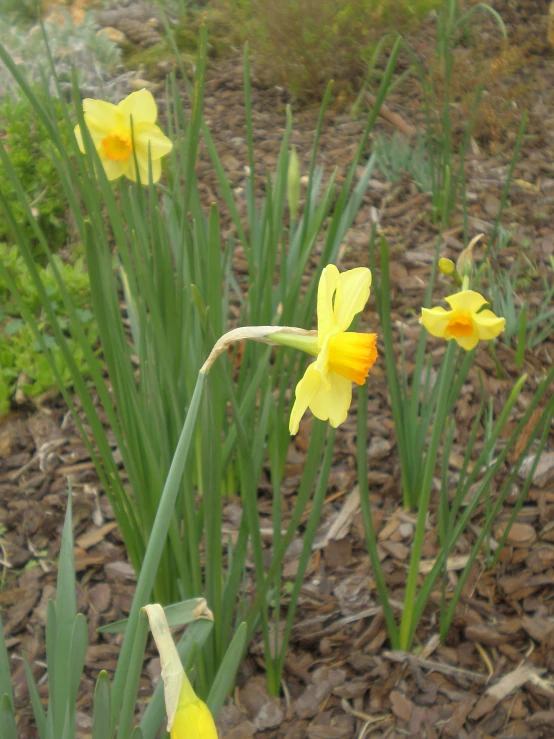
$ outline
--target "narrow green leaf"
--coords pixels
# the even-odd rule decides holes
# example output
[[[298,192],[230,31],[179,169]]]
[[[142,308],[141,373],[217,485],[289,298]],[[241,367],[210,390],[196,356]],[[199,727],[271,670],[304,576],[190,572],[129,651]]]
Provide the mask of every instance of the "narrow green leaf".
[[[3,739],[18,739],[17,729],[12,704],[8,694],[4,694],[0,701],[0,736]]]
[[[88,629],[86,620],[83,614],[78,614],[75,620],[70,644],[71,644],[67,678],[68,682],[68,693],[66,711],[66,716],[64,726],[63,739],[73,739],[75,732],[75,716],[76,704],[80,682],[83,670],[88,639]]]
[[[13,708],[13,696],[9,660],[3,629],[1,618],[0,619],[0,697],[7,696],[10,704]]]
[[[238,628],[230,644],[222,661],[210,691],[206,702],[212,713],[216,718],[220,710],[227,695],[228,695],[234,684],[236,672],[244,656],[247,642],[247,630],[246,623],[242,622]]]
[[[160,500],[156,516],[139,576],[129,619],[129,627],[126,631],[120,653],[113,684],[112,701],[112,726],[115,726],[121,705],[126,677],[132,655],[134,636],[142,607],[147,603],[155,580],[156,574],[165,545],[190,448],[192,441],[205,379],[205,375],[199,374],[186,418]]]
[[[54,739],[55,730],[54,721],[57,691],[57,674],[56,667],[57,651],[56,647],[57,643],[57,616],[55,603],[50,599],[47,605],[46,628],[45,638],[46,644],[46,655],[48,682],[49,689],[46,733],[47,739]]]
[[[527,328],[527,313],[528,307],[526,303],[522,309],[519,320],[518,341],[516,351],[515,363],[518,368],[523,364],[526,346]]]
[[[170,628],[175,628],[190,624],[198,620],[206,604],[205,598],[194,598],[164,607],[164,611]],[[125,619],[97,628],[98,633],[124,633],[129,619]]]
[[[77,615],[76,592],[76,585],[74,565],[74,550],[72,524],[72,508],[71,485],[69,485],[69,493],[60,551],[56,598],[56,635],[54,672],[54,685],[51,684],[52,696],[53,722],[56,735],[62,737],[66,716],[66,712],[70,702],[69,667],[71,659],[71,637]],[[49,681],[51,673],[49,669]]]
[[[45,739],[47,734],[46,723],[46,716],[38,690],[36,683],[34,679],[31,667],[25,654],[23,654],[24,666],[25,667],[26,679],[34,717],[40,739]]]
[[[128,739],[130,734],[135,712],[137,696],[147,638],[149,631],[148,619],[142,610],[138,620],[131,658],[129,661],[122,704],[117,735],[117,739]]]
[[[327,438],[326,447],[321,466],[304,535],[304,539],[301,552],[298,561],[298,568],[290,597],[285,626],[281,639],[281,643],[277,661],[276,659],[275,682],[272,689],[276,695],[279,691],[289,642],[294,624],[298,601],[304,582],[304,577],[312,551],[312,546],[317,530],[328,487],[328,480],[333,458],[335,435],[335,429],[329,429]],[[277,582],[277,587],[281,588],[281,583]],[[269,655],[265,655],[267,660]]]
[[[103,670],[99,675],[95,686],[93,710],[92,723],[92,739],[110,739],[112,735],[111,728],[111,691],[109,677],[107,672]]]
[[[375,581],[382,608],[392,648],[398,649],[398,628],[389,599],[385,575],[382,569],[377,548],[377,537],[374,529],[370,503],[370,496],[367,469],[368,464],[367,445],[367,422],[368,388],[367,383],[357,389],[358,406],[357,421],[357,468],[360,497],[360,505],[367,549],[369,555]]]
[[[206,320],[208,307],[207,307],[203,298],[200,292],[195,284],[191,284],[191,291],[194,301],[196,307],[199,313],[201,322],[205,323]]]

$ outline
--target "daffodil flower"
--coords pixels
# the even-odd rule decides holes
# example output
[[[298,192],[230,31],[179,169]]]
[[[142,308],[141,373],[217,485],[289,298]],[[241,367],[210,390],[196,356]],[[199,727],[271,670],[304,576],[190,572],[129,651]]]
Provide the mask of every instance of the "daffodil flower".
[[[431,335],[449,340],[453,339],[464,349],[468,351],[473,350],[480,340],[488,340],[496,338],[505,328],[506,318],[498,317],[490,310],[486,309],[482,310],[487,301],[483,296],[473,290],[464,290],[460,292],[445,298],[451,308],[450,312],[440,306],[429,309],[423,308],[420,321]]]
[[[372,273],[366,268],[357,268],[340,273],[335,265],[329,265],[323,269],[319,282],[317,303],[318,331],[282,326],[262,326],[242,327],[229,331],[217,341],[199,372],[207,374],[217,358],[227,351],[230,346],[237,341],[250,340],[299,349],[316,357],[316,361],[310,365],[296,388],[296,397],[289,424],[290,434],[297,434],[300,420],[308,407],[319,420],[329,420],[334,428],[345,422],[352,397],[352,381],[362,386],[377,357],[376,334],[365,334],[347,331],[355,316],[362,311],[369,297]]]
[[[157,182],[161,175],[161,158],[171,151],[172,143],[161,131],[155,123],[157,116],[157,107],[152,95],[146,88],[131,94],[117,105],[107,102],[88,98],[83,101],[84,119],[93,142],[109,180],[114,180],[123,175],[133,181],[137,181],[137,165],[142,183],[148,182],[149,164],[149,155],[151,160],[153,182]],[[75,134],[80,148],[83,153],[84,148],[80,126],[76,125]]]
[[[352,397],[352,382],[362,386],[377,357],[376,334],[365,334],[347,331],[355,316],[362,311],[369,297],[372,273],[366,268],[357,268],[340,273],[335,265],[328,265],[321,274],[318,289],[317,308],[318,326],[317,335],[298,343],[298,347],[316,356],[316,361],[309,366],[296,388],[294,405],[291,414],[289,426],[291,435],[297,433],[300,420],[308,407],[316,418],[329,421],[334,428],[345,422]],[[278,341],[280,337],[276,336],[273,341]]]
[[[214,720],[210,711],[205,703],[197,697],[183,668],[169,628],[163,608],[158,604],[151,604],[144,607],[160,657],[167,717],[167,728],[171,739],[217,739],[218,737]],[[212,614],[204,604],[201,616],[209,618]]]

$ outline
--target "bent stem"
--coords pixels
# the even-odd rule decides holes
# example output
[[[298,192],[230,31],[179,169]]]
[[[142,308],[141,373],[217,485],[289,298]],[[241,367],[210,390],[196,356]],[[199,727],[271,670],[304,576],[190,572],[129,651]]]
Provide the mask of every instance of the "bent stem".
[[[123,693],[126,681],[142,606],[148,603],[153,587],[159,563],[163,552],[173,515],[182,477],[190,448],[206,377],[205,373],[200,372],[198,376],[186,417],[161,496],[140,572],[114,678],[112,694],[112,729],[115,729],[123,698]]]
[[[419,499],[419,507],[406,588],[403,611],[400,624],[399,648],[406,651],[410,649],[417,623],[414,623],[414,607],[419,569],[424,538],[427,515],[429,507],[432,483],[442,432],[446,418],[446,408],[449,395],[455,350],[455,341],[450,341],[447,348],[441,373],[436,415],[426,459],[422,484]]]

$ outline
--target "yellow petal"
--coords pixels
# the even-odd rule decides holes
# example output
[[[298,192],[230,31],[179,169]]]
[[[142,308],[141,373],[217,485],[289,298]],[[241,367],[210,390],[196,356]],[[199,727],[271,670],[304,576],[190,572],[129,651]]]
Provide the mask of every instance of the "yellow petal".
[[[172,728],[170,734],[170,739],[217,739],[217,732],[214,720],[211,713],[205,703],[198,699],[194,702],[185,705],[177,710]]]
[[[289,424],[289,430],[291,435],[295,435],[298,431],[300,421],[310,404],[313,398],[316,396],[323,384],[322,374],[318,371],[315,362],[309,365],[303,377],[297,385],[295,392],[295,401],[291,413]]]
[[[321,347],[325,338],[334,326],[333,297],[336,291],[339,281],[339,271],[335,265],[329,264],[323,270],[319,282],[318,288],[317,305],[318,329],[318,338],[319,344]]]
[[[111,160],[101,156],[101,161],[107,177],[111,181],[117,179],[122,176],[127,174],[128,166],[128,160]]]
[[[83,140],[80,128],[80,125],[76,125],[74,130],[74,134],[76,138],[80,151],[84,153],[85,151],[84,147]]]
[[[148,158],[137,151],[137,162],[140,178],[142,184],[147,184],[149,180]],[[127,166],[124,173],[129,179],[135,182],[137,181],[137,174],[134,157],[130,157],[127,161]],[[156,159],[152,161],[152,182],[155,183],[161,178],[161,159]]]
[[[471,351],[475,348],[479,341],[479,335],[476,330],[474,333],[468,336],[462,336],[454,337],[450,335],[445,338],[450,339],[454,339],[458,344],[460,346],[467,351]]]
[[[340,274],[334,305],[334,325],[342,331],[346,331],[349,327],[356,315],[362,311],[369,297],[372,276],[370,270],[364,267],[360,267],[346,271]]]
[[[117,110],[116,106],[108,102],[88,98],[83,101],[83,109],[85,117],[85,121],[94,139],[94,134],[104,136],[112,132],[120,126],[122,122]]]
[[[314,394],[310,400],[309,407],[315,417],[323,421],[329,420],[331,425],[336,428],[346,420],[351,402],[352,398],[352,384],[351,380],[334,372],[330,371],[327,375],[328,386],[320,384],[318,391]]]
[[[483,296],[476,292],[470,290],[466,290],[454,294],[445,298],[446,302],[450,305],[453,310],[458,310],[472,313],[476,313],[487,301]]]
[[[432,335],[436,337],[444,338],[446,328],[452,316],[451,312],[447,311],[441,307],[434,307],[436,308],[429,309],[423,308],[422,311],[421,322],[427,331]]]
[[[147,160],[149,149],[153,160],[158,159],[164,156],[170,152],[173,146],[169,138],[165,136],[157,125],[146,122],[140,122],[133,126],[134,141],[136,150],[145,156]]]
[[[472,317],[477,327],[480,339],[487,340],[496,338],[505,328],[506,319],[502,317],[497,317],[491,310],[484,310]]]
[[[334,372],[328,372],[325,381],[314,363],[308,367],[304,376],[297,386],[295,403],[291,415],[289,427],[291,435],[297,433],[300,420],[307,409],[309,407],[315,417],[324,421],[329,420],[332,426],[336,428],[346,420],[352,396],[352,381]]]
[[[157,116],[157,109],[155,101],[151,93],[147,89],[143,89],[131,94],[118,104],[117,109],[127,120],[131,115],[133,119],[133,126],[140,122],[155,123]]]

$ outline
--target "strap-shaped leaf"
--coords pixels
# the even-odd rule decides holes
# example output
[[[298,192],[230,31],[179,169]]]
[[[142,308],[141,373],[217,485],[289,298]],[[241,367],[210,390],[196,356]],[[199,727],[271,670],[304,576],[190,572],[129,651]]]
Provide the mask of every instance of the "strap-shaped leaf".
[[[0,702],[0,736],[3,739],[18,739],[17,729],[12,705],[9,695],[5,693]]]
[[[57,584],[55,613],[56,619],[56,634],[54,652],[55,657],[53,666],[51,663],[52,651],[48,652],[48,670],[50,693],[50,706],[53,712],[52,717],[55,736],[62,737],[66,723],[66,716],[69,703],[69,676],[71,653],[71,637],[77,613],[75,572],[74,568],[72,520],[72,502],[70,485],[61,544]]]
[[[53,739],[55,733],[54,728],[54,719],[55,709],[54,704],[57,684],[55,667],[56,663],[57,622],[56,606],[53,601],[49,600],[47,606],[46,629],[45,639],[46,643],[46,655],[49,692],[47,718],[47,739]]]
[[[83,670],[88,638],[88,631],[86,619],[82,614],[78,614],[75,619],[71,641],[70,653],[68,669],[67,701],[62,739],[73,739],[75,732],[75,714],[77,697]]]
[[[246,623],[241,623],[232,640],[222,661],[212,686],[206,702],[213,715],[217,715],[226,697],[234,684],[237,669],[244,655],[246,647],[247,633]]]
[[[119,722],[117,735],[117,739],[128,739],[133,723],[142,665],[143,665],[146,642],[148,635],[148,622],[145,614],[141,612],[139,620],[136,627],[135,638],[131,655],[127,668],[126,678],[121,711],[119,717]]]
[[[176,628],[193,623],[202,617],[211,620],[205,598],[193,598],[164,607],[164,611],[170,628]],[[98,633],[124,633],[127,627],[128,619],[124,619],[98,628]]]
[[[99,675],[95,686],[93,710],[92,725],[92,739],[111,739],[111,690],[109,678],[107,672],[103,670]]]
[[[11,706],[13,707],[13,695],[11,681],[9,661],[1,619],[0,620],[0,698],[6,695]]]
[[[46,735],[46,716],[35,681],[33,676],[31,667],[25,654],[23,655],[26,677],[33,713],[40,739],[45,739]]]

